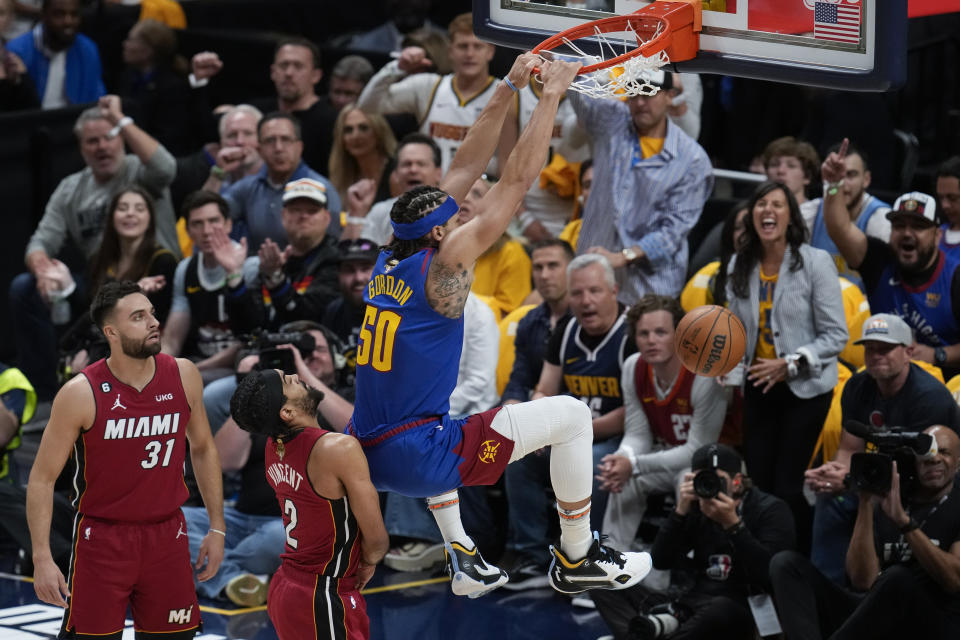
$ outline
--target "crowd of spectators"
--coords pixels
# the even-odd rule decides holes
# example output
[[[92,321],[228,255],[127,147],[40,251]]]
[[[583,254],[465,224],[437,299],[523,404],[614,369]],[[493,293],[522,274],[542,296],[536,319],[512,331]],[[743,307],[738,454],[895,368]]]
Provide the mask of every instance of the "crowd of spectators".
[[[479,259],[464,316],[464,346],[450,413],[458,416],[559,393],[581,399],[593,413],[593,525],[619,549],[651,548],[657,571],[639,588],[593,597],[615,638],[702,637],[703,629],[725,629],[724,638],[752,638],[759,595],[772,595],[787,637],[867,637],[855,634],[907,627],[896,598],[927,593],[926,617],[960,622],[960,514],[953,484],[958,454],[960,362],[960,156],[941,160],[934,194],[906,192],[887,204],[871,193],[870,159],[853,141],[839,139],[822,161],[812,144],[788,135],[769,141],[754,167],[761,183],[719,223],[691,256],[688,239],[716,185],[710,158],[698,141],[702,88],[698,76],[652,71],[657,95],[605,101],[570,92],[557,114],[551,156],[507,232]],[[204,375],[204,403],[233,496],[227,512],[227,554],[217,579],[198,585],[203,595],[249,605],[238,585],[261,587],[278,565],[284,536],[280,514],[263,476],[263,441],[240,429],[229,415],[229,400],[241,377],[258,366],[282,367],[323,392],[321,425],[343,432],[353,409],[355,354],[364,331],[364,293],[381,248],[391,241],[390,208],[411,187],[439,184],[462,139],[500,81],[489,73],[496,48],[474,36],[469,13],[440,28],[412,3],[400,3],[389,22],[343,40],[349,50],[397,54],[379,70],[363,55],[345,55],[333,68],[325,96],[317,93],[323,74],[318,44],[298,36],[278,40],[269,69],[276,96],[248,96],[241,104],[210,104],[210,88],[230,61],[211,51],[180,57],[175,29],[150,17],[136,23],[122,44],[123,74],[105,88],[97,43],[80,33],[81,0],[0,1],[0,37],[20,31],[0,49],[0,110],[89,104],[73,127],[84,167],[62,180],[48,201],[8,295],[19,362],[0,366],[0,447],[5,529],[23,548],[22,499],[7,463],[36,407],[104,350],[85,309],[97,287],[109,280],[136,280],[156,308],[166,353],[192,359]],[[548,450],[509,465],[499,492],[475,487],[461,493],[466,528],[490,558],[505,548],[508,589],[545,588],[552,519]],[[746,356],[733,372],[713,380],[686,371],[673,350],[675,329],[685,311],[703,304],[726,305],[746,327]],[[850,484],[851,459],[868,446],[844,427],[850,419],[876,430],[930,432],[937,446],[917,457],[917,474],[893,471],[895,487],[878,498]],[[384,520],[394,543],[385,562],[397,571],[428,570],[443,561],[441,540],[423,501],[384,493]],[[536,78],[517,92],[498,145],[505,159],[539,98]],[[499,173],[496,156],[460,205],[459,223],[471,219]],[[715,471],[726,489],[711,498],[695,489],[695,475]],[[208,527],[203,509],[186,508],[191,535]],[[68,242],[81,250],[79,263],[60,256]]]

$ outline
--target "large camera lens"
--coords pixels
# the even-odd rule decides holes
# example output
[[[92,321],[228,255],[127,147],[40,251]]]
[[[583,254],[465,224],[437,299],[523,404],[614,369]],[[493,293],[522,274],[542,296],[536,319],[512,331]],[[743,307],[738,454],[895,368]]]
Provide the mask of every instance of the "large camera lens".
[[[883,495],[890,491],[892,480],[892,466],[893,458],[887,454],[879,453],[855,453],[851,458],[849,477],[852,485],[858,489],[877,495]]]
[[[726,483],[724,479],[720,477],[714,469],[705,469],[696,474],[693,480],[694,491],[699,497],[707,499],[714,498],[722,491],[726,491]]]

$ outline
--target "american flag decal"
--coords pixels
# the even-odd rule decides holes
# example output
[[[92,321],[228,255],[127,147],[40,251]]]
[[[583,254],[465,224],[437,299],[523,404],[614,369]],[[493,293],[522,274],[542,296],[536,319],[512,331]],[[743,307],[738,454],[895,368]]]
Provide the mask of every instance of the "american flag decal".
[[[843,42],[860,43],[861,12],[861,3],[854,4],[816,1],[814,8],[814,37],[820,39]]]

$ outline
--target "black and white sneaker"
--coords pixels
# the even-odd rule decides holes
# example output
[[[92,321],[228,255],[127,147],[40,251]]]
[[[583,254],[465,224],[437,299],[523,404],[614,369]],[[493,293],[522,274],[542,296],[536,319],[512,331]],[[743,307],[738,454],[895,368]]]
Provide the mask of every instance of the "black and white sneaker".
[[[549,583],[546,570],[543,566],[531,560],[521,560],[515,567],[509,570],[509,582],[504,585],[504,589],[515,591],[519,591],[544,588],[548,587]]]
[[[631,587],[643,580],[652,569],[652,559],[648,552],[621,552],[601,544],[599,535],[594,531],[594,540],[586,556],[575,562],[568,560],[559,548],[559,544],[549,546],[553,557],[548,573],[550,585],[559,592],[571,594],[593,589],[619,590]]]
[[[451,578],[451,584],[452,590],[455,595],[477,598],[507,583],[508,579],[506,572],[486,562],[480,554],[476,546],[468,552],[460,543],[453,542],[444,544],[445,550],[447,571]]]

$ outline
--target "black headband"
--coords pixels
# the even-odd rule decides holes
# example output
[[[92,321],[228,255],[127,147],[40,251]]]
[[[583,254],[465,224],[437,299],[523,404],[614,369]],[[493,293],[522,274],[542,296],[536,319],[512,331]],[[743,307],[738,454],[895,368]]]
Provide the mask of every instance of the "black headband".
[[[279,413],[286,401],[283,391],[283,382],[281,374],[273,369],[259,370],[260,381],[264,384],[264,400],[267,410],[268,419],[279,420]]]

